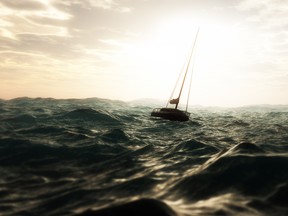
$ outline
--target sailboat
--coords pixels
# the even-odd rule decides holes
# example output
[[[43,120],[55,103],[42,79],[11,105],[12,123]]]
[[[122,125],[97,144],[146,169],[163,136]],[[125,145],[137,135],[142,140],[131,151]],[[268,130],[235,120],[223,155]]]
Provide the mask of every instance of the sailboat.
[[[180,90],[177,98],[171,98],[173,97],[176,86],[178,84],[181,73],[177,81],[174,89],[169,99],[165,108],[156,108],[151,112],[151,116],[154,117],[158,117],[169,120],[174,121],[188,121],[191,114],[187,111],[188,107],[190,92],[192,77],[193,76],[191,76],[189,88],[188,97],[185,110],[182,110],[178,109],[178,107],[182,93],[183,88],[186,80],[187,74],[189,70],[191,61],[195,47],[199,31],[199,28],[196,34],[195,40],[189,54],[188,58],[188,62],[186,66],[185,73],[182,82]],[[173,108],[168,108],[169,103],[176,106]]]

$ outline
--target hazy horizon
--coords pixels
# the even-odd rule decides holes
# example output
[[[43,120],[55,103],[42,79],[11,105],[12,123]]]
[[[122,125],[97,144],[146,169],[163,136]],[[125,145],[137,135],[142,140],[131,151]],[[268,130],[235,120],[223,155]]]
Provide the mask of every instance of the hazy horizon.
[[[140,98],[153,98],[167,101],[172,90],[198,28],[200,28],[195,61],[190,103],[192,105],[237,107],[253,104],[288,104],[288,55],[287,51],[288,43],[288,19],[285,18],[288,11],[288,4],[284,1],[264,0],[266,1],[248,0],[231,1],[225,0],[217,1],[207,0],[203,1],[175,0],[164,1],[138,0],[85,0],[81,1],[75,0],[68,1],[62,0],[0,0],[0,98],[9,99],[25,96],[29,97],[58,98],[88,98],[95,97],[126,101],[136,100]]]
[[[7,99],[0,98],[0,100],[9,101],[13,100],[28,99],[35,100],[40,99],[47,100],[45,99],[60,100],[80,100],[78,101],[85,100],[95,100],[95,101],[99,100],[103,101],[107,101],[108,103],[113,102],[127,103],[129,106],[129,104],[133,106],[134,105],[138,106],[139,105],[147,106],[151,106],[151,108],[161,107],[165,107],[168,101],[160,99],[152,98],[141,98],[130,100],[123,100],[104,98],[99,97],[77,98],[64,98],[42,97],[33,97],[21,96],[23,97],[18,97]],[[281,108],[288,109],[288,104],[249,104],[238,106],[223,106],[209,105],[193,104],[188,106],[188,111],[189,109],[198,108],[218,108],[222,109],[239,108],[261,108]],[[179,107],[181,109],[185,109],[186,105],[186,104],[180,102]],[[173,107],[173,105],[169,105],[169,107]]]

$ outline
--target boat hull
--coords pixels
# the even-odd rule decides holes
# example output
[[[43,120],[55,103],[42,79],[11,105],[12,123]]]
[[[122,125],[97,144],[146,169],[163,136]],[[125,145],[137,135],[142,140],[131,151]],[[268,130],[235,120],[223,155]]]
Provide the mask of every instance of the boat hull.
[[[189,119],[190,113],[185,111],[180,110],[171,108],[156,108],[151,112],[151,116],[154,117],[158,117],[169,120],[174,121],[188,121]]]

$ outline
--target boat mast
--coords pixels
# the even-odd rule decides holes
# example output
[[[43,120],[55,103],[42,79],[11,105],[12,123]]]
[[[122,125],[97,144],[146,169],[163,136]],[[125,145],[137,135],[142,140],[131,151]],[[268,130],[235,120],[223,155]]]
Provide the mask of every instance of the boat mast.
[[[189,101],[191,89],[192,79],[194,68],[195,62],[192,66],[191,76],[190,79],[189,88],[187,100],[186,106],[186,110],[185,110],[187,113]]]
[[[191,50],[188,63],[186,69],[185,73],[181,87],[178,98],[177,99],[176,98],[177,102],[175,106],[175,109],[177,109],[180,99],[182,92],[186,77],[187,73],[188,72],[191,61],[192,55],[194,51],[195,46],[197,39],[198,34],[199,32],[199,28],[198,28],[194,42],[193,46]]]

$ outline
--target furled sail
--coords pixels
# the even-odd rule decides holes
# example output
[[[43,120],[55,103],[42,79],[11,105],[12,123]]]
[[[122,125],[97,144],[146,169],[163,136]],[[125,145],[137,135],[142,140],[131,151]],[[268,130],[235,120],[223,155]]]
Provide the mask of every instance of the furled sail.
[[[177,99],[172,99],[170,100],[170,104],[178,104],[179,102],[179,98],[175,98]]]

